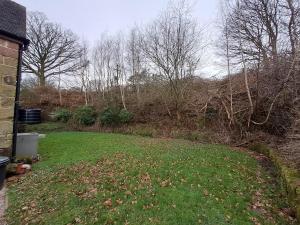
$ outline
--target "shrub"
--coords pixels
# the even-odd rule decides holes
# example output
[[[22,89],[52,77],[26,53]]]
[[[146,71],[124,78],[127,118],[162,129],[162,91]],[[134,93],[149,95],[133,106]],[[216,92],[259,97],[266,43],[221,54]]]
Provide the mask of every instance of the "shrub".
[[[89,106],[84,106],[77,108],[75,112],[74,113],[73,119],[78,123],[81,125],[88,126],[92,125],[96,122],[97,118],[97,114],[94,108]]]
[[[134,116],[133,113],[130,112],[124,109],[122,109],[119,113],[119,117],[120,123],[124,124],[128,123],[132,121]]]
[[[120,123],[119,116],[119,110],[115,108],[107,108],[102,112],[100,114],[100,122],[104,125],[110,126],[111,125],[116,125]]]
[[[290,113],[290,108],[284,107],[276,107],[271,113],[268,122],[262,126],[263,130],[271,134],[279,136],[283,136],[289,131],[291,127],[293,122],[292,118],[293,118],[291,111]]]
[[[55,121],[65,122],[63,123],[65,123],[69,121],[72,116],[72,112],[71,111],[67,109],[61,108],[62,109],[57,109],[54,113],[53,117]]]
[[[205,119],[208,121],[212,121],[216,119],[218,114],[218,110],[217,110],[212,107],[208,107],[205,114]]]
[[[100,120],[103,125],[110,126],[114,126],[131,122],[133,118],[133,113],[130,112],[124,109],[120,110],[116,108],[114,108],[108,107],[110,108],[106,108],[100,115]]]

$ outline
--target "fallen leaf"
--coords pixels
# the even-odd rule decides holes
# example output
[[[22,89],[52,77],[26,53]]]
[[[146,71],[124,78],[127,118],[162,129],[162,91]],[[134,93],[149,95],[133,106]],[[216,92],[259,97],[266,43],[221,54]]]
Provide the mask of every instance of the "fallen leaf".
[[[169,180],[165,180],[161,182],[160,185],[162,187],[166,187],[170,185],[170,184]]]
[[[120,205],[124,202],[122,200],[118,199],[117,198],[116,202],[119,206]]]
[[[102,204],[107,207],[112,207],[112,201],[113,200],[109,199],[107,200]]]

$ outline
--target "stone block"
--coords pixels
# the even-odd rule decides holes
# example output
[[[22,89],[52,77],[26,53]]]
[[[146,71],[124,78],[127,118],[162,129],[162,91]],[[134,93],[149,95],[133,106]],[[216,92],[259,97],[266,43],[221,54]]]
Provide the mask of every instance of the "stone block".
[[[16,42],[7,41],[7,46],[5,47],[15,50],[19,50],[19,44],[15,43]]]
[[[0,148],[10,148],[12,145],[13,139],[11,138],[5,138],[3,142],[0,142]]]
[[[13,139],[13,134],[8,134],[6,137],[6,139],[11,140]]]
[[[0,66],[4,64],[4,58],[1,54],[0,57]]]
[[[16,59],[18,58],[18,51],[16,50],[1,46],[0,47],[0,55],[4,56],[5,57],[17,58]]]
[[[4,63],[2,64],[12,67],[17,68],[18,63],[18,59],[8,57],[4,57]]]
[[[10,107],[14,107],[15,99],[14,97],[10,97],[2,96],[4,97],[0,97],[0,107],[5,108]]]
[[[4,142],[4,139],[5,141],[7,137],[8,136],[0,133],[0,143]]]
[[[0,148],[10,148],[12,145],[12,139],[8,140],[9,139],[5,139],[4,141],[0,143]]]
[[[0,68],[0,74],[3,75],[17,76],[17,68],[14,68],[9,66],[1,65]]]
[[[11,85],[15,86],[16,84],[16,76],[6,75],[4,75],[3,78],[3,84],[10,85]]]
[[[15,97],[15,95],[16,87],[12,85],[10,85],[0,84],[0,96],[3,97]]]
[[[4,121],[0,121],[0,135],[4,135],[2,136],[8,137],[6,136],[13,133],[13,121],[11,120],[6,120]]]
[[[0,108],[0,120],[4,120],[8,119],[9,120],[13,119],[14,113],[14,108],[12,107],[8,108]]]
[[[7,45],[7,41],[5,40],[0,38],[0,46],[6,47]]]

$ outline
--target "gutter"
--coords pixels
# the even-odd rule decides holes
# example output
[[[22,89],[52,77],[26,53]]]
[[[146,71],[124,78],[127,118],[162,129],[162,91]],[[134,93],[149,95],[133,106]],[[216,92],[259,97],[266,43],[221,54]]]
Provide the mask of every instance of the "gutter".
[[[14,112],[13,131],[13,136],[12,151],[11,162],[15,162],[16,160],[16,151],[17,137],[18,129],[19,105],[20,93],[21,77],[22,59],[23,51],[25,46],[22,44],[20,44],[19,47],[18,66],[17,70],[16,83],[16,90],[15,101]]]
[[[5,39],[9,38],[12,41],[16,42],[16,41],[23,45],[24,46],[23,50],[26,50],[28,46],[30,43],[31,42],[27,39],[23,37],[18,36],[13,34],[0,29],[0,35],[4,37]]]

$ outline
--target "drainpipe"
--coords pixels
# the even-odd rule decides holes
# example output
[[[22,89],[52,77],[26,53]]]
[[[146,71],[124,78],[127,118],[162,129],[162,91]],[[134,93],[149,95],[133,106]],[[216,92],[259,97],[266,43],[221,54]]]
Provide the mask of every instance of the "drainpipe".
[[[14,108],[14,112],[13,131],[13,136],[12,151],[11,162],[15,162],[16,160],[16,148],[17,140],[18,124],[19,100],[20,94],[21,76],[22,60],[22,56],[24,48],[23,44],[20,44],[19,47],[18,65],[17,69],[16,86],[15,104]]]

